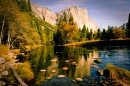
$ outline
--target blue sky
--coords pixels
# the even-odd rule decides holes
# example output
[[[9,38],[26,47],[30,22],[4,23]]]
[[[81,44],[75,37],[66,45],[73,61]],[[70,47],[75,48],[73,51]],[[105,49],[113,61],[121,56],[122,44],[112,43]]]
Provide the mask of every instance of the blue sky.
[[[130,12],[130,0],[29,0],[33,3],[38,5],[42,7],[46,7],[53,11],[54,12],[58,12],[68,7],[73,5],[74,6],[79,6],[79,7],[87,9],[89,17],[95,22],[96,22],[100,29],[101,28],[106,28],[107,30],[108,25],[112,26],[116,26],[118,27],[122,25],[123,24],[128,22],[128,16]]]

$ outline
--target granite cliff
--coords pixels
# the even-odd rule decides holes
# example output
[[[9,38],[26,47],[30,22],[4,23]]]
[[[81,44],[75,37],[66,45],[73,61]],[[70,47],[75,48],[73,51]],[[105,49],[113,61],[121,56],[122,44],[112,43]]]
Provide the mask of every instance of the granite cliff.
[[[31,4],[32,11],[34,12],[36,17],[44,20],[49,23],[53,25],[57,25],[56,24],[57,17],[56,14],[47,8],[43,8],[37,5],[33,4]]]
[[[88,28],[94,30],[92,31],[97,31],[98,27],[97,25],[88,15],[87,9],[82,8],[75,6],[71,6],[66,9],[65,9],[60,12],[55,13],[48,9],[49,8],[44,8],[34,4],[31,4],[32,10],[35,14],[36,16],[37,17],[41,19],[43,19],[47,22],[53,25],[56,25],[57,21],[62,15],[66,14],[67,18],[68,17],[71,15],[73,16],[74,20],[76,23],[78,28],[82,29],[84,25]]]

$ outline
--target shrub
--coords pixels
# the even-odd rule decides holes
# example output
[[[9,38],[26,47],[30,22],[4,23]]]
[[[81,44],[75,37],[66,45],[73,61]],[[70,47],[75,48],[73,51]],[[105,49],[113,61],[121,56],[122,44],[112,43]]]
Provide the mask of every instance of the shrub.
[[[11,52],[18,55],[19,53],[20,55],[20,49],[15,49],[10,51],[13,51]]]
[[[8,55],[8,50],[9,52],[8,46],[4,45],[0,45],[0,56]]]
[[[26,62],[22,63],[15,65],[15,68],[18,74],[22,79],[22,80],[27,81],[28,81],[34,78],[34,74],[31,69],[31,66],[29,62]]]

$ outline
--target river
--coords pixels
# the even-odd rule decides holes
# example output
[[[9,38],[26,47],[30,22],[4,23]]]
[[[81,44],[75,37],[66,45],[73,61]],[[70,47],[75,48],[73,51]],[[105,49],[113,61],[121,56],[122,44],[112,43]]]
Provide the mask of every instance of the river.
[[[32,50],[30,51],[28,59],[32,66],[33,71],[35,75],[35,79],[34,79],[28,83],[29,85],[30,86],[62,86],[60,85],[67,86],[81,86],[92,85],[96,84],[100,86],[101,85],[105,84],[105,82],[100,84],[101,78],[96,72],[97,70],[104,69],[108,63],[111,63],[115,65],[120,67],[125,68],[130,71],[130,48],[126,46],[111,46],[103,48],[95,47],[89,47],[89,48],[85,46],[83,47],[79,47],[71,46],[67,47],[61,46],[42,46],[44,47],[40,47],[35,50]],[[94,59],[96,59],[99,58],[103,61],[100,63],[96,63],[95,64]],[[76,82],[75,79],[77,78],[82,79],[82,82]],[[63,75],[66,77],[64,78],[58,78],[59,76],[57,75]],[[105,79],[103,76],[102,79],[103,80],[105,81]],[[93,67],[94,64],[97,67]]]

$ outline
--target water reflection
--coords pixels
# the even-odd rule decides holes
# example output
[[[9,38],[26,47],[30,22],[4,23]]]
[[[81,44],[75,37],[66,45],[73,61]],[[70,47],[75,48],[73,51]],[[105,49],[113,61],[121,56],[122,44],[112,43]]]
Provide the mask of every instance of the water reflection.
[[[99,69],[103,69],[106,65],[107,63],[111,63],[111,62],[119,65],[119,63],[115,61],[121,60],[119,61],[123,60],[121,61],[127,60],[123,63],[125,63],[129,64],[130,62],[129,62],[125,62],[129,60],[130,61],[130,52],[122,50],[109,50],[109,53],[103,50],[104,51],[100,51],[96,49],[94,49],[88,50],[87,48],[79,47],[72,47],[54,46],[44,46],[39,48],[38,48],[35,50],[31,50],[29,58],[29,60],[32,65],[33,70],[35,75],[35,79],[31,83],[30,82],[31,86],[35,86],[41,84],[41,83],[46,81],[50,79],[59,75],[64,75],[72,80],[76,79],[77,78],[83,78],[89,76],[95,76],[96,74],[95,70],[96,71]],[[94,64],[94,59],[98,59],[96,58],[100,58],[104,61],[100,64],[95,64],[100,67],[98,68],[94,68],[90,67]],[[128,58],[122,58],[121,56],[122,55],[124,55]],[[45,71],[40,71],[40,70],[44,70]],[[116,59],[117,57],[118,59],[118,60]]]
[[[88,51],[87,48],[77,47],[70,48],[66,47],[61,47],[47,46],[43,46],[45,47],[41,47],[35,50],[31,50],[29,59],[33,67],[33,70],[35,74],[35,82],[36,84],[40,84],[42,82],[46,81],[46,79],[49,79],[57,75],[65,75],[70,78],[73,79],[78,78],[76,77],[83,78],[85,76],[90,76],[91,66],[91,65],[93,62],[93,58],[97,58],[98,56],[98,54],[94,51]],[[46,71],[42,72],[39,70],[48,70]],[[57,58],[57,61],[53,60],[56,58]],[[67,70],[63,69],[66,68],[67,68]]]

